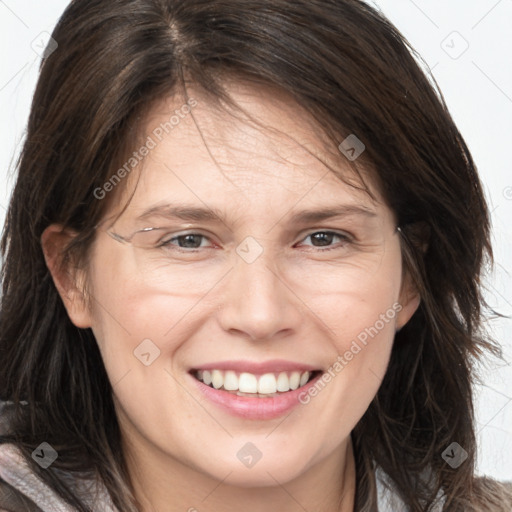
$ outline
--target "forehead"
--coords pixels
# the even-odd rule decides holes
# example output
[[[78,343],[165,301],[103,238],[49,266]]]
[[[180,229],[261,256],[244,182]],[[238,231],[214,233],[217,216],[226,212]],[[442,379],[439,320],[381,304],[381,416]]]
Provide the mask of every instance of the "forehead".
[[[188,91],[189,99],[176,95],[156,102],[148,113],[142,128],[144,145],[150,147],[137,169],[129,175],[121,193],[121,200],[115,202],[118,206],[127,203],[126,214],[131,217],[158,205],[177,202],[234,211],[241,215],[262,215],[277,214],[296,205],[307,207],[331,204],[360,205],[368,209],[380,210],[385,206],[369,173],[363,170],[364,181],[377,201],[364,191],[360,179],[343,155],[328,146],[321,126],[286,94],[269,88],[234,83],[227,86],[230,95],[242,111],[234,111],[216,104],[192,87]]]

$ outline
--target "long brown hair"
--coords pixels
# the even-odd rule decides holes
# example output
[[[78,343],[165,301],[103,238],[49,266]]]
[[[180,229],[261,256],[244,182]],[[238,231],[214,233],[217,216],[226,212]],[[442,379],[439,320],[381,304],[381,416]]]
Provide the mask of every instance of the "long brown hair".
[[[376,511],[375,463],[388,474],[411,512],[426,511],[441,487],[446,495],[445,509],[454,512],[478,509],[474,469],[476,451],[472,394],[473,364],[485,352],[501,355],[499,349],[482,331],[481,267],[493,258],[489,238],[489,214],[470,152],[453,122],[434,80],[425,76],[405,38],[378,11],[357,0],[73,0],[52,33],[59,46],[42,64],[1,244],[4,260],[0,331],[0,399],[12,402],[12,431],[0,440],[17,444],[36,473],[79,512],[91,510],[58,471],[64,469],[82,475],[98,474],[121,511],[137,511],[123,455],[110,384],[92,331],[71,324],[45,263],[39,237],[49,224],[60,223],[78,234],[66,254],[78,264],[85,261],[95,230],[113,196],[98,201],[94,191],[103,186],[131,150],[138,123],[154,102],[185,86],[185,77],[214,98],[230,101],[222,82],[232,75],[285,90],[322,126],[334,149],[351,132],[365,143],[364,161],[370,166],[399,222],[405,266],[421,294],[421,305],[409,323],[396,334],[390,365],[378,393],[352,433],[357,465],[356,512]],[[29,455],[44,439],[57,450],[60,456],[50,469],[42,471]],[[455,441],[468,453],[467,461],[454,470],[440,456]],[[420,483],[426,467],[431,474],[429,485]]]

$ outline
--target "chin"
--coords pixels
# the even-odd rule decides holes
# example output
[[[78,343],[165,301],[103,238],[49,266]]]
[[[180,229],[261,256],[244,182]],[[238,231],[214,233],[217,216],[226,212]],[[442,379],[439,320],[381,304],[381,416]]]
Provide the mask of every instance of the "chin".
[[[209,468],[208,473],[211,477],[226,484],[244,488],[275,486],[279,481],[279,484],[284,484],[298,477],[305,469],[296,458],[296,455],[285,461],[286,456],[276,453],[269,456],[270,460],[264,461],[262,457],[253,467],[246,467],[237,458],[234,464],[231,459],[218,468]]]

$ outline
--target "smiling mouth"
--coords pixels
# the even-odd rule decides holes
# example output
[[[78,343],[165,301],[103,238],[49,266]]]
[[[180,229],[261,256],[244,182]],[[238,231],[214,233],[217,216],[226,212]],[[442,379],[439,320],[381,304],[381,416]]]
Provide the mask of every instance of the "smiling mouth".
[[[224,391],[239,396],[266,398],[271,398],[282,395],[306,385],[306,384],[323,372],[321,370],[309,371],[287,371],[272,373],[266,373],[259,375],[246,372],[238,372],[230,370],[225,371],[214,369],[212,370],[191,370],[191,375],[201,382],[210,387],[217,390]]]

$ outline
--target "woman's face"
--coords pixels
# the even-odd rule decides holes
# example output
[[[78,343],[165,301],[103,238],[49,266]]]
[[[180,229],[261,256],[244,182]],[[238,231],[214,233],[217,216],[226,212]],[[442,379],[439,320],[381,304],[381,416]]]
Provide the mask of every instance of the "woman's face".
[[[254,126],[212,106],[197,93],[192,108],[177,99],[158,104],[148,116],[146,150],[137,150],[138,164],[120,187],[126,185],[107,215],[112,221],[135,189],[128,207],[112,227],[107,221],[98,231],[86,276],[91,297],[90,307],[65,302],[74,324],[93,329],[112,385],[117,412],[127,447],[134,454],[158,464],[177,463],[220,480],[247,486],[289,481],[329,456],[337,453],[375,396],[386,370],[396,329],[409,319],[419,302],[403,283],[400,245],[394,217],[370,179],[366,179],[377,200],[338,179],[321,161],[327,158],[314,123],[290,100],[273,92],[230,85],[234,99],[266,127]],[[357,182],[341,152],[335,164],[349,181]],[[129,244],[106,233],[110,232],[125,239],[142,228],[163,228],[134,236]],[[334,210],[337,215],[311,214]],[[178,208],[185,216],[172,215]]]

